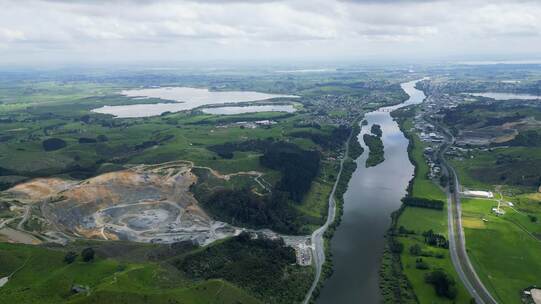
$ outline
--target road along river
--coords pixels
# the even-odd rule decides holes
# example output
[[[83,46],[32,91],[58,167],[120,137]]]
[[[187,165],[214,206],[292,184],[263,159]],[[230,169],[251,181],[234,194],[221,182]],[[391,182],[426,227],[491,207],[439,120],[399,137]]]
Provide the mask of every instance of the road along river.
[[[416,81],[402,83],[402,87],[410,97],[407,101],[398,105],[379,109],[364,115],[369,124],[362,127],[361,133],[358,138],[365,151],[357,160],[357,168],[348,184],[348,189],[344,195],[344,211],[341,223],[331,241],[331,247],[334,265],[334,273],[325,283],[316,302],[325,304],[360,303],[381,303],[381,298],[379,287],[379,274],[380,262],[384,246],[384,235],[391,223],[391,213],[399,208],[401,204],[400,199],[406,194],[406,190],[409,180],[413,177],[414,168],[409,160],[407,151],[408,141],[390,115],[391,110],[422,102],[425,96],[422,92],[414,88]],[[379,124],[384,132],[382,137],[385,154],[385,161],[375,167],[365,168],[365,162],[368,155],[368,149],[362,140],[362,136],[369,131],[372,124]]]

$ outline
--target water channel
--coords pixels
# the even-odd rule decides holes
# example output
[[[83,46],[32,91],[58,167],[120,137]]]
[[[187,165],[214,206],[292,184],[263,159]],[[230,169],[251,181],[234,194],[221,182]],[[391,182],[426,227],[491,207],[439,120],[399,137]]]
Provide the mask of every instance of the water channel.
[[[324,304],[381,303],[381,297],[379,287],[379,268],[384,245],[384,235],[391,222],[391,213],[399,208],[401,203],[400,199],[406,194],[406,189],[409,181],[413,175],[414,168],[409,160],[407,151],[408,141],[390,115],[392,110],[413,104],[421,103],[426,96],[414,87],[417,80],[401,84],[410,98],[401,104],[376,110],[365,115],[368,125],[362,127],[361,133],[358,138],[365,151],[357,160],[357,169],[349,182],[348,189],[344,195],[344,212],[341,223],[331,241],[334,266],[334,273],[325,283],[317,302]],[[379,124],[383,132],[382,140],[384,144],[385,161],[375,167],[365,168],[365,162],[368,155],[368,149],[362,140],[362,135],[370,131],[370,127],[374,124]]]

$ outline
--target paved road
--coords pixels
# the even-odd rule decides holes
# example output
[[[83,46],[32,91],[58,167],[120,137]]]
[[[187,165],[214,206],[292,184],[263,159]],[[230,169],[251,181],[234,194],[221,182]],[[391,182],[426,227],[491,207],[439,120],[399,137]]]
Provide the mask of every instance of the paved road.
[[[308,304],[314,291],[317,286],[321,276],[322,267],[325,262],[324,241],[323,235],[328,228],[330,224],[334,222],[336,213],[335,192],[343,170],[344,161],[347,157],[349,152],[349,143],[353,136],[351,133],[348,140],[346,143],[346,147],[344,156],[340,162],[340,168],[331,192],[329,197],[328,206],[328,213],[326,221],[321,227],[314,231],[311,237],[313,261],[316,269],[316,273],[312,284],[304,299],[303,304]]]
[[[444,156],[445,151],[454,143],[454,138],[449,131],[441,126],[439,126],[444,133],[446,138],[446,142],[442,147],[438,153],[438,157],[442,162],[444,171],[449,177],[454,179],[454,191],[450,191],[450,187],[447,188],[448,216],[449,249],[452,262],[459,277],[470,294],[475,300],[477,304],[496,304],[497,302],[484,285],[478,276],[471,262],[467,253],[464,233],[462,225],[461,216],[460,187],[458,177],[454,169],[449,165]]]
[[[486,288],[478,276],[467,254],[464,233],[461,220],[460,185],[456,174],[453,168],[449,167],[455,180],[455,191],[451,194],[448,190],[448,211],[449,233],[451,258],[457,272],[467,289],[478,304],[496,304],[497,302]]]

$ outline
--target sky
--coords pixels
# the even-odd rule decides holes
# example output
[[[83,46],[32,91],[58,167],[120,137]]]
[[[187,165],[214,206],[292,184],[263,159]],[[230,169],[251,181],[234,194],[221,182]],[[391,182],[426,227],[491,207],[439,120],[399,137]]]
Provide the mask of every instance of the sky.
[[[406,62],[464,60],[522,60],[539,59],[541,52],[541,1],[537,0],[297,0],[191,0],[182,1],[162,0],[153,1],[136,0],[0,0],[0,64],[20,64],[173,62],[238,61],[270,62],[275,61],[349,61],[370,62],[401,61]]]

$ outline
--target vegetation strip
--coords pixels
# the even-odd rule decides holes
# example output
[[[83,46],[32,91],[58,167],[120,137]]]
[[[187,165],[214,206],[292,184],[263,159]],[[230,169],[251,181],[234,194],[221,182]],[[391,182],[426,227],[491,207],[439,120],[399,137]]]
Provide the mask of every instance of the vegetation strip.
[[[340,168],[337,178],[329,195],[327,218],[325,224],[312,233],[312,252],[315,262],[316,273],[312,284],[305,297],[303,304],[314,303],[318,296],[325,279],[332,274],[332,257],[328,243],[340,223],[340,220],[343,213],[343,195],[347,189],[347,184],[356,168],[356,163],[349,157],[350,153],[349,151],[353,138],[357,139],[357,137],[360,132],[360,128],[353,127],[345,144],[346,149],[343,157],[340,162]],[[362,152],[362,148],[355,147],[355,155]],[[356,120],[354,125],[358,126],[359,122]]]
[[[428,168],[423,155],[424,147],[415,134],[410,131],[414,113],[413,107],[393,111],[392,115],[409,141],[408,152],[410,160],[415,167],[414,176],[410,181],[402,207],[393,214],[393,223],[386,236],[387,244],[382,263],[381,273],[382,291],[385,303],[417,303],[434,302],[451,303],[458,300],[466,302],[470,300],[454,271],[446,244],[447,223],[446,210],[441,210],[440,204],[445,198],[444,192],[427,177]],[[445,240],[442,244],[437,239]],[[436,284],[434,278],[439,278]],[[417,207],[411,204],[422,205]]]

